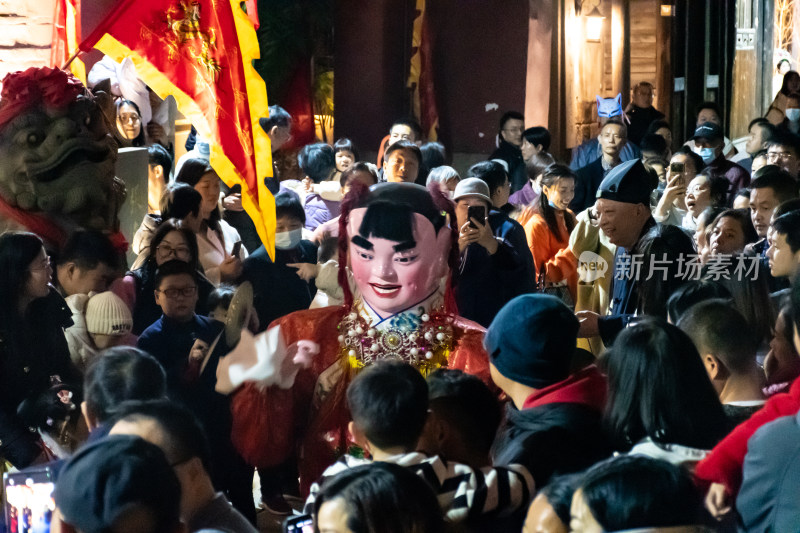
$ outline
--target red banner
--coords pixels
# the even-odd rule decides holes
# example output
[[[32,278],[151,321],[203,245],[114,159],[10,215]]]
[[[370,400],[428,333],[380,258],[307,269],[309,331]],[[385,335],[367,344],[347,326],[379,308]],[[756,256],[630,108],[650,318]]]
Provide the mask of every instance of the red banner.
[[[423,131],[423,136],[429,141],[436,141],[438,137],[439,122],[435,96],[433,70],[432,36],[426,11],[426,0],[416,0],[416,7],[412,30],[412,54],[410,62],[407,86],[412,92],[412,101],[413,113],[419,121]]]
[[[268,113],[265,84],[253,68],[252,61],[260,56],[253,24],[236,0],[123,0],[81,45],[83,52],[96,47],[117,61],[131,57],[142,80],[162,98],[173,94],[180,110],[204,137],[211,140],[211,164],[227,185],[242,185],[242,204],[253,220],[270,255],[274,253],[274,233],[275,223],[274,200],[264,184],[264,178],[272,175],[271,153],[268,137],[257,121]]]
[[[73,53],[77,51],[80,40],[80,0],[56,0],[51,49],[50,66],[54,68],[63,68]],[[85,83],[86,79],[85,67],[82,61],[76,58],[71,62],[69,67],[73,74]]]

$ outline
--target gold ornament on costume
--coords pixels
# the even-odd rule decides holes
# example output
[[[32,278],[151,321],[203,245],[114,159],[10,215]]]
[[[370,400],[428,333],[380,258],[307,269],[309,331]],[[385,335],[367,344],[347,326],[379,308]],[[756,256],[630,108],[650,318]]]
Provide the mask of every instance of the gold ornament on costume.
[[[418,328],[407,325],[392,326],[388,329],[380,330],[371,327],[364,318],[354,311],[344,317],[338,326],[341,361],[349,368],[356,371],[379,360],[388,359],[400,359],[419,369],[425,376],[438,368],[447,366],[449,356],[453,347],[453,316],[442,312],[436,312],[421,315]]]

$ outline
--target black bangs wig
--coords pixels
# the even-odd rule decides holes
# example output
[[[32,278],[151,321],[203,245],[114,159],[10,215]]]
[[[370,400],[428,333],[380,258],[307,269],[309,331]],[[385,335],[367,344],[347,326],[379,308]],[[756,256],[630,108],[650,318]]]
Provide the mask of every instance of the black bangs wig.
[[[414,211],[408,206],[403,204],[391,203],[387,201],[378,201],[369,205],[358,230],[360,235],[365,238],[374,237],[400,242],[409,242],[414,241],[413,233],[414,227]]]
[[[358,230],[359,236],[368,240],[369,236],[405,243],[414,241],[414,214],[418,213],[430,221],[437,235],[447,225],[448,219],[452,221],[456,220],[453,204],[437,186],[427,189],[419,185],[408,183],[382,183],[369,187],[357,181],[352,184],[350,191],[342,201],[339,222],[339,232],[338,247],[339,269],[338,279],[343,291],[344,306],[350,308],[353,303],[353,297],[350,287],[350,279],[347,274],[348,248],[352,235],[348,236],[347,224],[352,209],[367,208]],[[446,228],[449,233],[450,249],[446,260],[451,272],[456,268],[458,261],[458,233],[454,223]],[[452,277],[448,274],[447,288],[445,292],[445,308],[448,313],[457,314],[457,308],[452,291]]]

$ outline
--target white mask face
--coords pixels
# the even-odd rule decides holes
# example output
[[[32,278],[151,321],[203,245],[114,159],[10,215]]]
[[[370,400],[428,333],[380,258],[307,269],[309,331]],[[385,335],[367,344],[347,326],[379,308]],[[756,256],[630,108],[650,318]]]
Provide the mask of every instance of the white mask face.
[[[279,232],[275,234],[275,245],[277,249],[285,250],[294,248],[298,246],[302,238],[302,228],[297,229],[284,232]]]

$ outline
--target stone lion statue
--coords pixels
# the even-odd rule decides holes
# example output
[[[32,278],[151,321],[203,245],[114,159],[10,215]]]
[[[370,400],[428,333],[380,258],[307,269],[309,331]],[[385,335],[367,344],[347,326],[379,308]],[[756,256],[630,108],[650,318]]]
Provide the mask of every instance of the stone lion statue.
[[[104,111],[111,97],[102,91],[92,95],[77,78],[62,70],[43,67],[9,74],[4,78],[0,95],[0,229],[23,228],[38,234],[56,248],[74,228],[86,228],[103,230],[119,237],[118,211],[125,197],[125,185],[115,177],[117,146],[111,134],[111,126]]]

